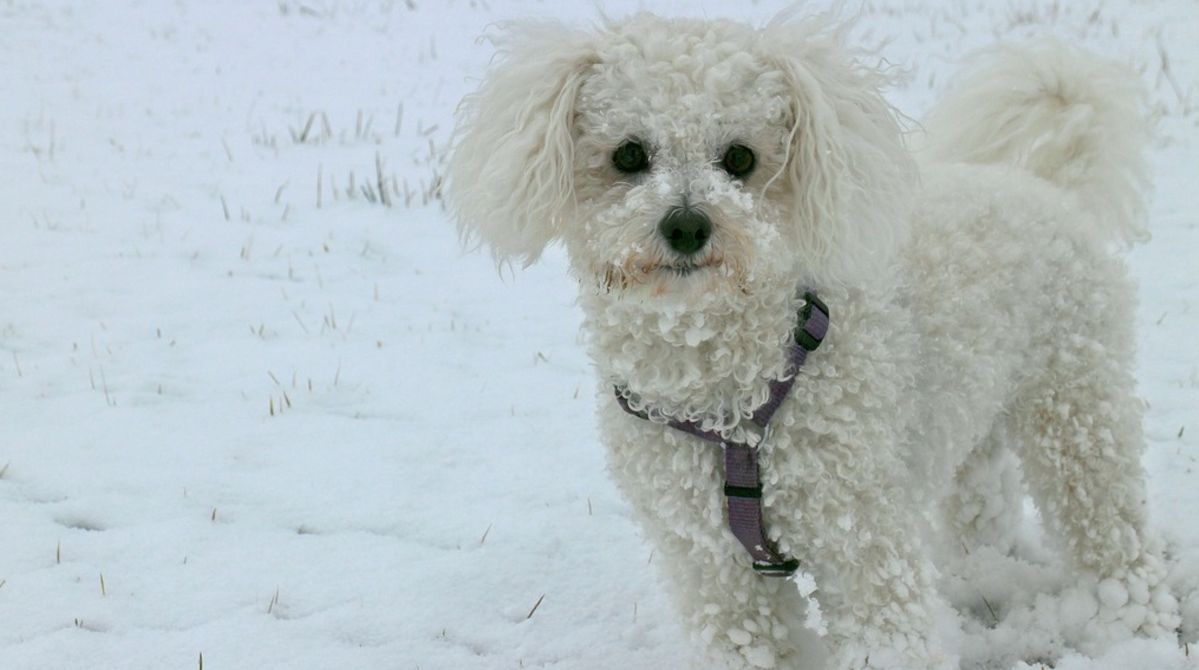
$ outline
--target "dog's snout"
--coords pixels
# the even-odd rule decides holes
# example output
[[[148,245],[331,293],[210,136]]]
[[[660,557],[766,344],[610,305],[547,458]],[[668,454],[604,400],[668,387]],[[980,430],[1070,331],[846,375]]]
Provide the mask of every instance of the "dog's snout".
[[[705,246],[711,235],[711,221],[703,212],[694,209],[683,207],[675,207],[661,221],[659,225],[659,232],[666,240],[672,249],[680,253],[688,255],[696,253]]]

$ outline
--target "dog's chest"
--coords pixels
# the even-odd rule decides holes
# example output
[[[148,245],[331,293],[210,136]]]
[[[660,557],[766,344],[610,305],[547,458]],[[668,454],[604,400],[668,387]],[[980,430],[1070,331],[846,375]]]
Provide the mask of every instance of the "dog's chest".
[[[720,309],[683,309],[667,311],[653,311],[611,300],[584,300],[589,349],[604,382],[621,386],[674,418],[685,420],[704,420],[719,428],[727,428],[767,400],[770,380],[784,375],[788,364],[787,349],[795,324],[795,302],[787,292],[770,301],[756,300],[752,309],[719,304]]]

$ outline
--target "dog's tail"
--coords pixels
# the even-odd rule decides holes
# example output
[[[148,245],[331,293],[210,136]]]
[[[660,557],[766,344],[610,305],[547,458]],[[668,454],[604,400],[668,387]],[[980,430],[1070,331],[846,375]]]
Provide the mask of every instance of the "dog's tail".
[[[931,113],[926,123],[928,156],[937,160],[1018,166],[1075,194],[1079,206],[1093,214],[1098,229],[1094,233],[1107,239],[1118,238],[1129,244],[1149,238],[1141,223],[1145,208],[1144,197],[1148,181],[1144,150],[1150,135],[1143,110],[1144,95],[1136,74],[1125,68],[1049,40],[1016,48],[1005,48],[983,54]]]

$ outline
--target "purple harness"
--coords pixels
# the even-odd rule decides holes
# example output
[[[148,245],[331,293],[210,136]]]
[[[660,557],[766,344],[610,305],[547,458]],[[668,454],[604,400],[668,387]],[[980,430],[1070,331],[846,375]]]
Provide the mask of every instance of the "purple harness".
[[[724,452],[725,486],[730,530],[751,556],[754,570],[765,576],[790,576],[799,567],[799,561],[781,554],[765,534],[761,501],[763,488],[759,477],[758,454],[755,446],[723,438],[718,432],[702,429],[697,421],[668,420],[666,425],[706,441],[719,444]],[[817,349],[826,335],[830,323],[828,309],[813,291],[804,293],[805,303],[800,313],[794,342],[789,353],[789,370],[782,380],[771,380],[769,399],[753,413],[750,420],[765,439],[769,422],[791,389],[798,373],[809,353]],[[616,390],[617,401],[626,412],[650,421],[647,412],[633,410],[619,386]]]

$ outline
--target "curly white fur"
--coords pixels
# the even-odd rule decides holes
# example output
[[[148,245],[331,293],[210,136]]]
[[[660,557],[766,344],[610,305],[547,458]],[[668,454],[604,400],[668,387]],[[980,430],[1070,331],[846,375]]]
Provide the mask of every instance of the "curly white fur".
[[[1139,224],[1144,212],[1143,192],[1149,182],[1143,148],[1149,137],[1142,114],[1144,94],[1134,73],[1111,62],[1080,56],[1049,41],[981,53],[973,70],[967,72],[926,121],[929,155],[943,162],[962,162],[1019,166],[1078,195],[1078,202],[1104,230],[1100,235],[1130,243],[1147,240],[1147,231]]]
[[[550,242],[564,242],[578,281],[591,353],[600,372],[599,413],[611,471],[658,551],[682,618],[717,660],[732,668],[818,667],[826,651],[832,668],[948,668],[957,664],[936,635],[930,526],[943,525],[959,537],[946,546],[1010,545],[1021,493],[1017,461],[1051,531],[1083,574],[1074,593],[1093,598],[1096,614],[1067,630],[1078,646],[1094,649],[1106,635],[1167,634],[1177,625],[1177,604],[1163,586],[1164,569],[1146,529],[1140,422],[1131,376],[1133,291],[1120,262],[1103,248],[1112,236],[1136,237],[1144,177],[1134,84],[1111,67],[1053,44],[997,54],[932,114],[929,135],[917,162],[904,147],[896,117],[879,92],[885,76],[861,64],[844,45],[844,32],[825,21],[784,16],[759,29],[729,21],[666,19],[640,13],[587,34],[545,24],[516,28],[488,79],[462,109],[446,192],[463,235],[487,243],[500,261],[533,261]],[[611,393],[614,383],[628,389],[632,402],[739,437],[742,422],[767,398],[769,381],[783,374],[801,286],[817,289],[833,311],[827,341],[805,366],[760,449],[769,535],[815,578],[827,633],[823,645],[803,631],[805,602],[794,585],[757,576],[724,520],[720,455],[708,443],[622,412]],[[685,264],[657,230],[666,211],[686,203],[712,219],[712,240]],[[633,176],[615,170],[611,154],[625,140],[647,146],[651,168]],[[754,172],[736,179],[720,168],[721,155],[732,142],[751,147],[758,159]]]

